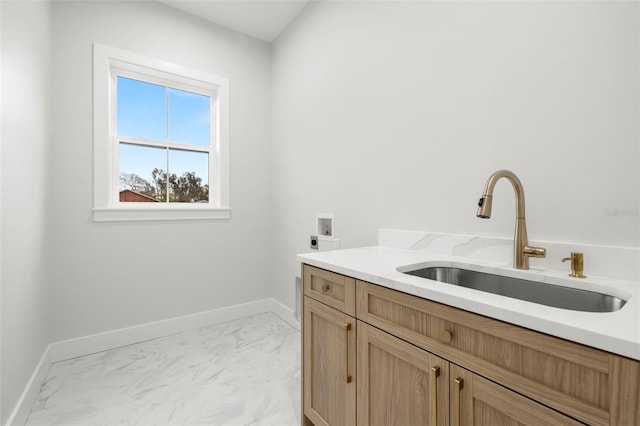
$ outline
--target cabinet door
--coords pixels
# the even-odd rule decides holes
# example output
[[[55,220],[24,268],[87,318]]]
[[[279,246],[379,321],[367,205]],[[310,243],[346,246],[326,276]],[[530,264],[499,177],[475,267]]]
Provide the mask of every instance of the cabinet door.
[[[358,362],[357,412],[358,424],[363,426],[416,425],[443,426],[448,425],[449,414],[448,401],[449,396],[448,385],[449,371],[448,362],[376,328],[370,326],[358,320],[357,340]]]
[[[355,402],[356,404],[355,362],[356,326],[354,318],[305,296],[304,301],[303,338],[303,358],[304,414],[315,426],[326,425],[355,425],[356,417]]]
[[[454,364],[450,364],[450,388],[451,426],[579,426],[583,424],[521,395],[460,367]]]

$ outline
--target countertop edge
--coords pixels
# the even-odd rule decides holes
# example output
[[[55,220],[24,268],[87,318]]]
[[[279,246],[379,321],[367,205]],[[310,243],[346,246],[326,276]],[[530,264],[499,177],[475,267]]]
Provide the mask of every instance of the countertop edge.
[[[640,309],[638,309],[638,295],[635,291],[624,308],[615,313],[587,313],[547,307],[513,299],[509,299],[514,307],[506,307],[501,301],[505,297],[486,294],[481,295],[482,300],[475,300],[467,294],[469,290],[420,278],[405,276],[396,270],[398,263],[410,264],[420,260],[437,260],[448,261],[461,258],[442,255],[431,255],[423,252],[417,253],[411,250],[390,248],[374,246],[355,249],[303,254],[297,256],[299,262],[412,295],[515,325],[640,361]],[[363,267],[363,259],[371,257],[367,263],[369,267]],[[635,319],[635,327],[626,327],[629,323],[633,324]],[[384,262],[373,262],[388,257]],[[463,257],[462,261],[473,262]],[[594,329],[587,326],[589,324],[598,328]],[[415,280],[421,280],[418,286]]]

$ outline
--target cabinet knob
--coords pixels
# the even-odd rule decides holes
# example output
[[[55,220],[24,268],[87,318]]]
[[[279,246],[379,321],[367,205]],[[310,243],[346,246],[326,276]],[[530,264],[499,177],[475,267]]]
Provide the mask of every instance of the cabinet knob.
[[[451,342],[453,337],[452,333],[446,330],[442,330],[440,333],[439,337],[441,341],[445,343],[449,343]]]
[[[331,287],[327,284],[323,284],[321,288],[322,292],[326,293],[330,288]]]

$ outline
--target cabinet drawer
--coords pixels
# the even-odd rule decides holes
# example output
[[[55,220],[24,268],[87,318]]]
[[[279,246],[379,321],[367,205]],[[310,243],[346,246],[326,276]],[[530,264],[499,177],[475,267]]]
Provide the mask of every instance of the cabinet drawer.
[[[368,283],[357,281],[357,318],[497,382],[507,387],[591,425],[612,425],[635,424],[623,422],[638,420],[637,399],[620,402],[620,398],[632,384],[622,371],[628,367],[638,374],[638,363],[608,353],[458,309]],[[620,361],[624,367],[616,366]]]
[[[304,294],[327,305],[352,316],[355,316],[355,279],[304,264],[303,270]]]

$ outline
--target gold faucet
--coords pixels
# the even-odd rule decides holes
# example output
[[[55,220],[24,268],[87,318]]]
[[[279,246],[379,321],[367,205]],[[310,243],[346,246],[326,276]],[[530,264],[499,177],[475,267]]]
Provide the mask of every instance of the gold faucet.
[[[493,192],[496,182],[501,178],[507,178],[511,183],[514,189],[516,197],[516,224],[514,238],[514,268],[526,270],[529,269],[529,257],[545,258],[546,254],[546,249],[539,247],[529,247],[528,242],[525,214],[525,200],[523,187],[519,179],[515,174],[508,170],[498,170],[492,174],[486,182],[483,194],[479,201],[478,206],[477,217],[487,219],[491,217],[492,197]]]
[[[581,278],[586,278],[586,275],[584,275],[584,258],[583,253],[579,252],[571,252],[571,257],[562,258],[561,261],[564,262],[570,260],[571,262],[571,267],[572,271],[569,275],[570,277]]]

